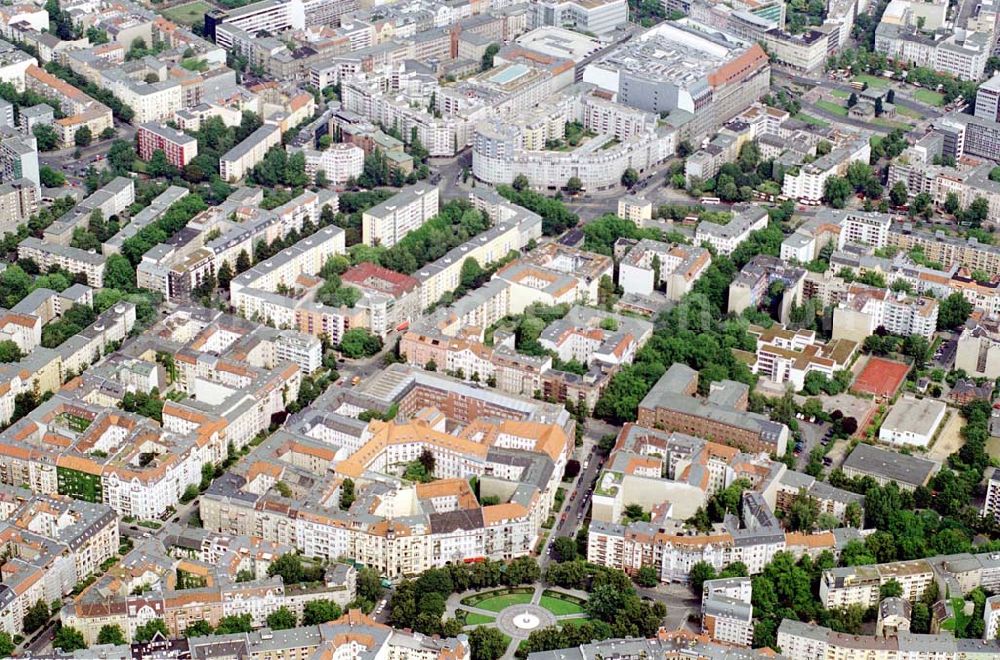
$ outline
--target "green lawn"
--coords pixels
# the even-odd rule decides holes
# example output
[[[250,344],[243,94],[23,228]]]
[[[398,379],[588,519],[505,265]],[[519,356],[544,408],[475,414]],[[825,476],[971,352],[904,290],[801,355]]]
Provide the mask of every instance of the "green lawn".
[[[558,616],[564,615],[581,613],[585,611],[582,606],[567,600],[550,596],[543,595],[540,601],[540,605],[554,614]]]
[[[560,626],[564,626],[571,625],[576,626],[581,625],[590,621],[589,617],[580,617],[578,618],[568,619],[562,620],[558,622]]]
[[[847,116],[848,112],[847,108],[835,102],[824,100],[820,100],[815,103],[816,106],[825,110],[828,112],[841,116]]]
[[[936,91],[920,88],[912,91],[912,96],[917,100],[928,105],[939,106],[944,106],[944,96]]]
[[[467,625],[476,625],[493,623],[496,619],[494,617],[488,616],[473,612],[467,612],[465,620]]]
[[[871,87],[886,87],[890,84],[888,79],[867,74],[861,74],[854,78],[854,82],[865,82]]]
[[[850,96],[850,92],[842,90],[836,89],[832,89],[834,90],[830,90],[831,95],[837,98],[848,99]]]
[[[194,2],[178,5],[161,11],[162,14],[173,21],[187,25],[192,25],[202,22],[206,12],[216,8],[212,5],[204,0],[195,0]]]
[[[915,119],[922,119],[923,117],[920,112],[915,110],[897,105],[896,108],[897,115]]]
[[[826,121],[803,112],[800,112],[793,116],[799,120],[814,126],[821,127],[828,127],[830,124]]]
[[[533,595],[532,593],[516,593],[487,598],[477,602],[468,604],[478,608],[496,612],[500,612],[504,609],[513,605],[523,604],[527,604],[531,602]]]
[[[873,119],[873,123],[880,126],[891,129],[895,129],[897,128],[901,129],[905,132],[909,131],[913,129],[913,125],[903,122],[881,118]]]

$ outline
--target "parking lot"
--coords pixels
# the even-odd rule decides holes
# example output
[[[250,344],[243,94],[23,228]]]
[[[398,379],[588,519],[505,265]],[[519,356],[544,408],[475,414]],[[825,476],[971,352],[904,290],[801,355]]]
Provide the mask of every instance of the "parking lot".
[[[826,447],[831,441],[832,425],[828,423],[818,421],[814,422],[801,417],[799,424],[801,438],[794,446],[797,469],[803,470],[808,463],[810,453],[817,447]]]

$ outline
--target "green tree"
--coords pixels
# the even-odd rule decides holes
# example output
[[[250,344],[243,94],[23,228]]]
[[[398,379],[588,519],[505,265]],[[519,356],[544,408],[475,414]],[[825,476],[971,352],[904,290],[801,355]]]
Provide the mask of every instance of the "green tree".
[[[59,628],[54,637],[52,644],[54,648],[60,649],[67,654],[77,650],[86,649],[87,645],[84,639],[82,632],[71,626],[64,625]]]
[[[645,588],[654,588],[659,582],[659,577],[655,568],[651,566],[642,566],[636,574],[635,579],[636,583]]]
[[[170,637],[165,622],[161,619],[152,619],[137,627],[133,638],[133,642],[146,642],[152,639],[158,631],[165,637]]]
[[[130,172],[137,157],[136,151],[131,141],[121,140],[115,140],[111,145],[108,154],[108,163],[113,172],[118,175],[124,175]]]
[[[60,139],[58,134],[52,125],[48,124],[36,124],[32,129],[32,135],[36,138],[37,146],[39,151],[50,151],[54,150],[58,147]]]
[[[283,630],[295,628],[297,624],[296,615],[284,605],[268,615],[266,620],[268,627],[274,630]]]
[[[60,187],[66,184],[66,179],[62,172],[53,169],[46,165],[41,166],[39,173],[41,186],[52,188]]]
[[[528,189],[530,185],[527,177],[523,174],[519,173],[514,179],[512,183],[512,187],[515,191],[520,192]]]
[[[248,633],[252,631],[252,616],[248,613],[241,615],[230,615],[222,617],[214,633],[220,635],[239,633]]]
[[[217,276],[219,287],[224,290],[228,290],[230,283],[234,276],[233,270],[228,261],[224,261],[220,267]]]
[[[960,210],[960,201],[958,195],[953,192],[948,192],[944,205],[944,210],[948,213],[954,215]]]
[[[571,537],[561,536],[553,540],[552,549],[554,556],[559,562],[574,561],[577,557],[577,549],[575,540]]]
[[[702,587],[705,581],[716,579],[717,575],[715,568],[711,564],[701,561],[693,565],[689,573],[689,576],[694,593],[700,595],[702,592]]]
[[[472,660],[498,660],[505,654],[508,644],[507,638],[495,627],[480,626],[469,632],[469,639]]]
[[[621,183],[625,188],[630,188],[638,182],[639,176],[635,169],[631,168],[627,168],[623,173],[621,177]]]
[[[0,657],[12,657],[16,647],[10,634],[4,631],[0,631]]]
[[[82,147],[87,146],[91,143],[93,138],[92,133],[89,127],[85,126],[77,130],[74,135],[74,141],[77,147]]]
[[[268,576],[280,575],[286,585],[298,583],[304,581],[305,571],[300,555],[292,553],[286,553],[273,562],[268,567]]]
[[[891,579],[880,586],[879,595],[880,600],[892,597],[897,598],[903,596],[903,589],[900,583],[896,579]]]
[[[40,628],[47,623],[51,615],[48,604],[43,599],[39,599],[29,608],[24,617],[23,622],[23,629],[26,634],[31,633]]]
[[[97,644],[104,645],[104,644],[119,645],[127,644],[123,630],[118,624],[109,624],[101,627],[97,640]]]
[[[972,313],[973,307],[972,303],[968,302],[961,293],[957,292],[951,294],[939,303],[939,307],[937,325],[937,330],[953,330],[963,325]]]
[[[848,180],[842,177],[836,176],[831,176],[826,181],[824,185],[824,195],[823,199],[832,206],[836,208],[844,208],[851,193],[851,186]]]
[[[183,633],[184,638],[201,637],[212,635],[214,631],[211,625],[206,620],[198,620],[186,627]]]
[[[571,195],[580,193],[583,189],[583,185],[581,180],[579,177],[573,176],[568,179],[565,186],[566,191]]]
[[[2,340],[0,343],[0,363],[10,363],[17,362],[25,356],[14,341],[10,340]]]
[[[353,480],[349,478],[345,478],[341,488],[340,502],[339,503],[341,510],[349,510],[355,499],[355,488]]]
[[[106,287],[128,292],[136,291],[136,277],[135,270],[127,259],[123,256],[119,254],[112,254],[107,259],[105,267],[104,283]]]
[[[322,599],[320,600],[310,601],[305,604],[303,614],[303,626],[317,625],[338,619],[342,616],[342,611],[339,605],[331,600]]]
[[[812,531],[816,525],[819,515],[819,506],[817,501],[803,490],[801,490],[793,499],[787,517],[787,521],[789,528],[793,531]]]
[[[494,67],[494,58],[500,49],[500,45],[492,42],[486,49],[483,54],[481,62],[481,71],[486,71]]]
[[[893,205],[898,206],[905,205],[908,199],[908,191],[905,183],[901,180],[894,183],[890,190],[890,199]]]
[[[382,340],[378,336],[374,335],[364,328],[352,328],[344,333],[339,346],[341,352],[347,357],[355,359],[372,356],[379,352],[382,348]]]

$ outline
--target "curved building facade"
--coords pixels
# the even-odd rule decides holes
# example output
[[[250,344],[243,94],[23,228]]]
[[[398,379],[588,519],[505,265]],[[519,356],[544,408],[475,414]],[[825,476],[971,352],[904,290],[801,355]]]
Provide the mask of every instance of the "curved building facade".
[[[621,176],[629,167],[641,173],[671,157],[675,151],[675,132],[668,128],[652,129],[632,136],[620,142],[610,134],[598,135],[572,151],[533,150],[526,148],[522,127],[497,121],[478,124],[473,141],[473,174],[478,180],[492,185],[509,184],[521,173],[526,176],[533,189],[557,189],[565,186],[570,177],[579,177],[584,189],[590,191],[611,189],[620,185]]]

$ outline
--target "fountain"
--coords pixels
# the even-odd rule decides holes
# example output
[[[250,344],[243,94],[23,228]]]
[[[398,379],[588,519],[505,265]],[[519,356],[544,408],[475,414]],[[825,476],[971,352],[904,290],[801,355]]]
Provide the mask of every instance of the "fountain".
[[[514,616],[512,620],[513,624],[518,628],[522,630],[532,630],[538,627],[540,623],[539,617],[527,611]]]

